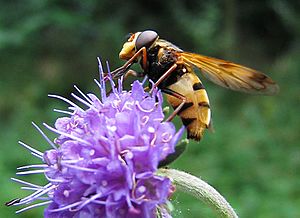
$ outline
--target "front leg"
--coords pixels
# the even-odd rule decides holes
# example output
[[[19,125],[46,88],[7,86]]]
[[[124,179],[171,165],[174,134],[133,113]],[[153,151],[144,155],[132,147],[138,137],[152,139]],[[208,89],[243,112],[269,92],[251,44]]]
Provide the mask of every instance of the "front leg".
[[[129,64],[125,65],[125,64],[122,66],[118,68],[111,72],[112,78],[118,78],[124,74],[125,72],[125,78],[126,78],[132,73],[129,73],[126,77],[126,74],[130,71],[132,70],[127,70],[137,61],[134,61]]]
[[[129,69],[131,70],[129,70],[125,73],[124,80],[126,80],[129,76],[140,77],[144,77],[146,75],[145,72],[139,72]]]
[[[147,67],[147,51],[145,47],[143,47],[138,51],[122,66],[111,72],[111,73],[114,78],[122,76],[126,71],[127,70],[130,68],[133,63],[137,62],[137,60],[141,55],[142,57],[142,67],[144,71]]]
[[[140,77],[144,77],[143,84],[147,78],[148,78],[146,73],[144,72],[138,72],[133,70],[129,70],[125,73],[124,80],[126,80],[129,76]],[[148,86],[144,88],[144,91],[149,91],[149,86]]]

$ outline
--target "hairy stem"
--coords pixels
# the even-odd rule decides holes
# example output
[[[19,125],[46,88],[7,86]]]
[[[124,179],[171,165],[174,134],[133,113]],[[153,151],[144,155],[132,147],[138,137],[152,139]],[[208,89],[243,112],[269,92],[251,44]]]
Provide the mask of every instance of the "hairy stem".
[[[172,180],[173,184],[175,184],[177,189],[186,193],[190,194],[206,203],[221,214],[222,217],[233,218],[238,218],[238,216],[230,205],[220,193],[215,189],[207,183],[199,178],[196,177],[185,172],[173,169],[160,169],[159,172],[164,175],[168,177]]]

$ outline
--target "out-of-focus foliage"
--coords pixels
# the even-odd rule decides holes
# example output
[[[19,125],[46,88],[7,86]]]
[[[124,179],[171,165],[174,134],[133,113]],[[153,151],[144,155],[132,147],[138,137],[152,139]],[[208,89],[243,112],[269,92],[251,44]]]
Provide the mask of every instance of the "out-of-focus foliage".
[[[136,0],[120,1],[103,0],[69,1],[31,0],[27,1],[2,1],[0,9],[0,129],[0,139],[1,143],[0,164],[2,190],[0,211],[1,217],[15,217],[13,208],[7,208],[3,205],[5,201],[24,195],[24,191],[20,191],[18,185],[9,181],[9,177],[14,176],[16,166],[37,162],[22,148],[17,145],[17,141],[21,139],[41,150],[46,149],[46,143],[30,124],[32,120],[39,124],[45,121],[51,125],[58,115],[51,111],[54,108],[66,108],[64,104],[47,98],[47,93],[56,93],[67,97],[73,90],[72,85],[76,84],[85,91],[96,91],[92,79],[98,77],[97,70],[96,56],[101,56],[103,60],[109,60],[111,68],[115,68],[122,63],[118,58],[118,54],[127,33],[151,28],[157,31],[161,37],[169,40],[186,50],[230,60],[250,66],[266,73],[279,83],[281,90],[279,94],[273,97],[247,95],[233,92],[218,87],[203,79],[210,97],[214,123],[215,133],[208,132],[200,143],[190,143],[187,151],[172,167],[183,169],[203,178],[221,192],[242,217],[300,217],[300,136],[300,85],[300,41],[300,14],[299,1],[294,0],[244,1],[229,0],[221,1],[140,1]],[[215,217],[214,212],[191,197],[179,193],[174,196],[175,217]],[[35,209],[17,216],[20,217],[41,217],[42,210]],[[40,182],[39,177],[33,177],[35,181]]]

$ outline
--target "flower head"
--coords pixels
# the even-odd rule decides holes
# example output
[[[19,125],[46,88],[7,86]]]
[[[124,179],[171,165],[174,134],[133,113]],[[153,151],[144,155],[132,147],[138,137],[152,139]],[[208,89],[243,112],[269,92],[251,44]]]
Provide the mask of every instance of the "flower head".
[[[71,105],[71,111],[60,111],[69,115],[56,119],[55,128],[44,124],[49,129],[59,135],[53,142],[34,124],[53,148],[42,153],[22,142],[19,143],[29,149],[34,155],[42,160],[44,164],[26,166],[18,169],[24,169],[40,167],[40,170],[29,170],[17,173],[21,174],[44,173],[49,183],[43,186],[37,185],[17,179],[12,179],[27,186],[34,191],[31,195],[15,202],[14,205],[26,204],[42,199],[47,200],[20,210],[18,212],[37,206],[49,204],[44,213],[44,217],[155,217],[157,207],[167,201],[168,195],[172,188],[170,180],[166,177],[160,176],[156,174],[159,162],[174,152],[175,145],[181,136],[183,128],[177,132],[173,124],[169,122],[163,122],[164,116],[162,109],[162,96],[158,90],[153,90],[152,94],[145,92],[142,83],[135,81],[132,85],[131,91],[123,91],[122,86],[122,80],[119,80],[119,85],[117,89],[110,78],[112,92],[107,97],[101,64],[100,67],[100,83],[96,81],[101,91],[102,101],[94,94],[84,94],[75,86],[82,97],[72,94],[74,98],[85,105],[88,109],[83,109],[74,103],[62,97],[54,95],[49,96],[64,100]]]

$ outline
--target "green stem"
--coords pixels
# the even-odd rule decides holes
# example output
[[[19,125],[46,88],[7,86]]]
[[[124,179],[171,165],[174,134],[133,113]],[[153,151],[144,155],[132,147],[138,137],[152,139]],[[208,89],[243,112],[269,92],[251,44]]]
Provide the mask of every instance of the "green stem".
[[[215,189],[211,186],[199,178],[184,172],[178,170],[172,169],[159,169],[159,173],[168,177],[169,177],[176,186],[177,189],[192,195],[197,198],[203,201],[209,205],[217,211],[224,217],[231,218],[238,218],[238,217],[234,210],[221,194]]]

